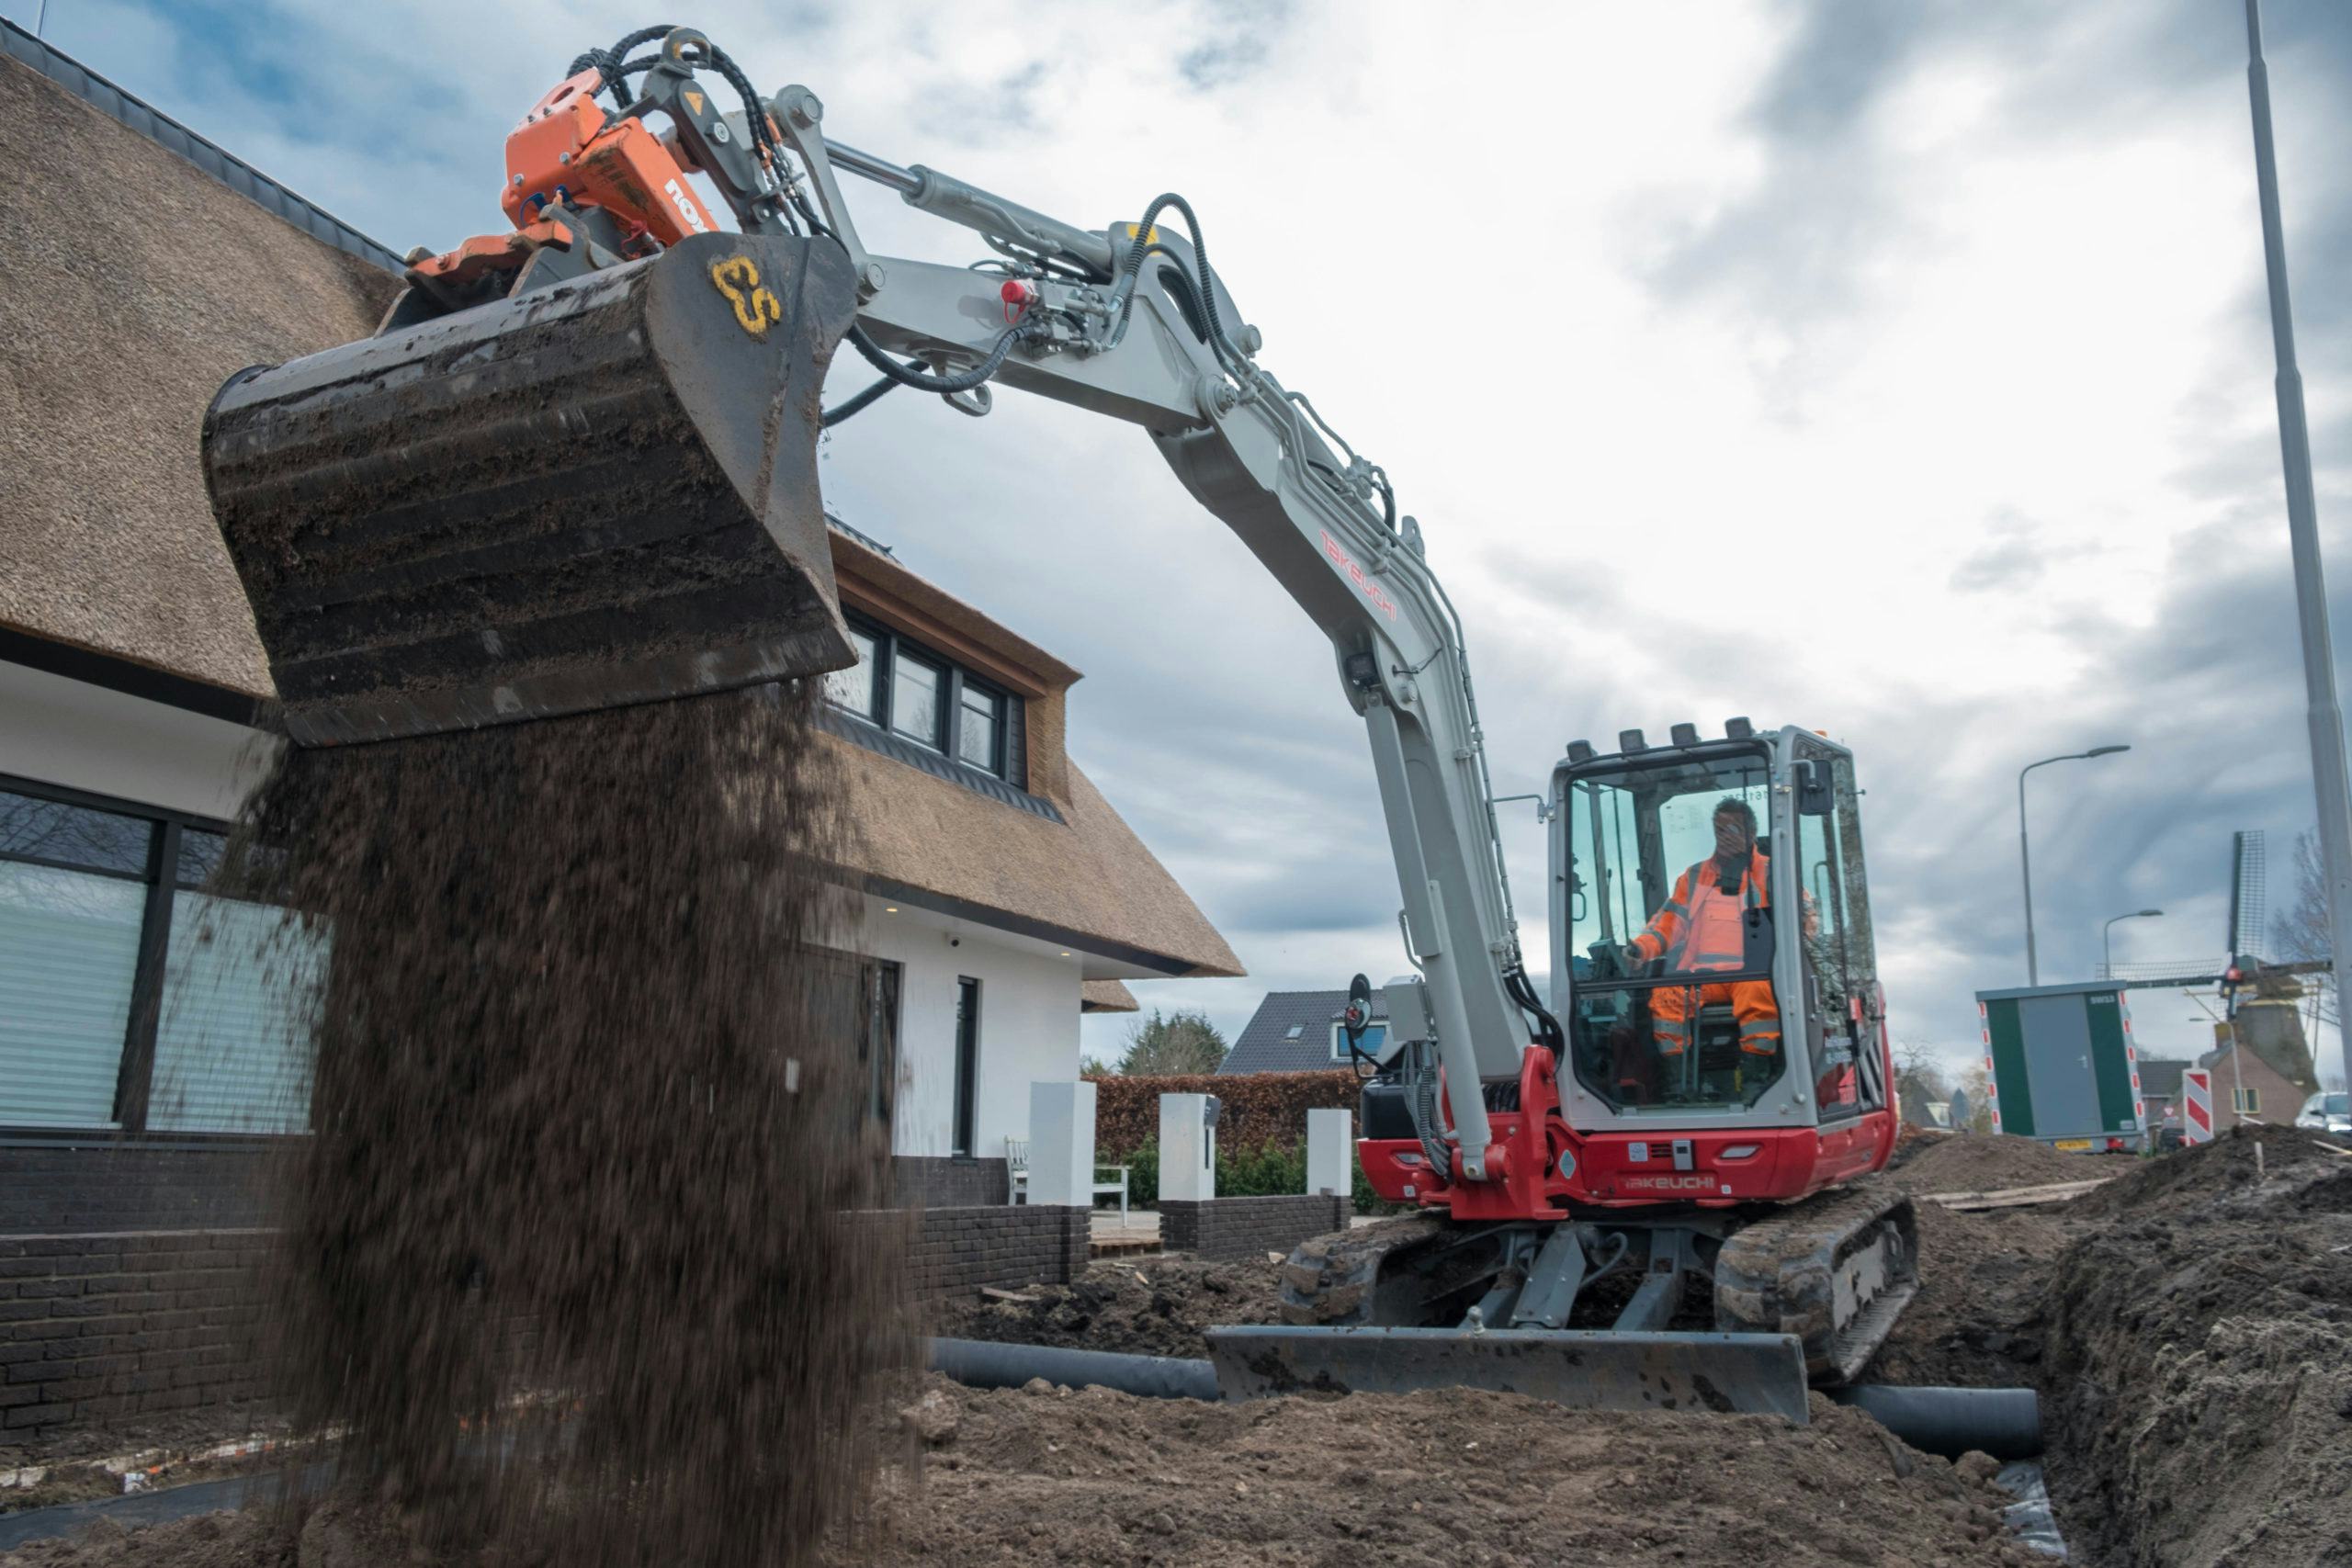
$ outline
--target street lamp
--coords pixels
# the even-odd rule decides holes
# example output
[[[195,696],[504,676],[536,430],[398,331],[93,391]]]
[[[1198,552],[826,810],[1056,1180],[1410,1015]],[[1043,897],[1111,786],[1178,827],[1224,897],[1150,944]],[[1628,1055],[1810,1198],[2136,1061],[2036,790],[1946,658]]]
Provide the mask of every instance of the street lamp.
[[[2085,760],[2128,751],[2131,748],[2127,743],[2097,747],[2081,753],[2071,753],[2040,760],[2020,770],[2018,779],[2021,870],[2023,874],[2026,941],[2029,964],[2029,984],[2038,986],[2038,967],[2033,926],[2027,825],[2025,777],[2033,769],[2067,760]]]
[[[2110,938],[2112,925],[2123,919],[2141,918],[2161,918],[2165,913],[2160,909],[2149,908],[2111,917],[2104,924],[2102,930],[2102,942],[2103,959],[2102,978],[2113,979]]]

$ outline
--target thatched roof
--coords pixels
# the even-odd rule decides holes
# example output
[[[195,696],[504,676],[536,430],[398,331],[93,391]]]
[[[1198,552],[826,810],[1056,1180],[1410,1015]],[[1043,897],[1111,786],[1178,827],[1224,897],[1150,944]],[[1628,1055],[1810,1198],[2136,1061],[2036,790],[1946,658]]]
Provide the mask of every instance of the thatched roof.
[[[274,694],[248,608],[214,525],[198,459],[201,415],[223,378],[249,364],[281,361],[371,334],[398,284],[390,274],[312,237],[20,62],[0,54],[0,142],[12,154],[0,204],[10,255],[0,274],[0,313],[17,328],[0,335],[0,627],[259,698]],[[888,557],[835,533],[843,592],[886,618],[915,622],[933,646],[988,672],[1027,702],[1028,791],[1057,807],[1059,823],[827,736],[847,757],[867,850],[856,873],[875,890],[1086,948],[1094,973],[1237,975],[1240,964],[1196,907],[1063,752],[1064,694],[1079,672]]]
[[[1139,1003],[1121,980],[1085,980],[1081,984],[1081,1013],[1110,1012],[1136,1012],[1140,1010]]]
[[[318,242],[17,62],[0,56],[0,137],[11,175],[0,184],[0,223],[10,254],[0,286],[0,625],[257,696],[271,692],[266,667],[237,580],[214,529],[197,456],[201,416],[220,383],[240,367],[306,355],[372,333],[397,284],[390,275]]]

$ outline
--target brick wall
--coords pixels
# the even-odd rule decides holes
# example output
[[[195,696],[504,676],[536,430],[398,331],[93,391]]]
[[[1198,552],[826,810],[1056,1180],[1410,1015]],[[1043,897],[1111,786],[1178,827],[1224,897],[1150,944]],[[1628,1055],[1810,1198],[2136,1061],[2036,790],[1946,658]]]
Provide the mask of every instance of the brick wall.
[[[920,1208],[960,1208],[1010,1203],[1011,1198],[1009,1168],[1005,1159],[895,1156],[890,1158],[894,1201],[899,1206]]]
[[[1349,1197],[1317,1194],[1220,1198],[1203,1201],[1162,1201],[1159,1206],[1162,1245],[1167,1251],[1190,1253],[1210,1259],[1239,1258],[1274,1252],[1283,1253],[1308,1237],[1345,1229],[1351,1220],[1352,1205]]]
[[[155,1414],[250,1402],[261,1398],[266,1371],[258,1355],[265,1260],[274,1233],[257,1228],[0,1235],[0,1449],[45,1438],[67,1427],[104,1427]],[[982,1288],[1069,1282],[1083,1275],[1089,1258],[1091,1211],[1086,1208],[998,1204],[869,1212],[882,1244],[905,1247],[910,1293],[920,1303],[968,1295]]]
[[[0,1444],[28,1439],[69,1424],[89,1426],[155,1413],[255,1399],[260,1393],[255,1342],[259,1269],[271,1233],[246,1230],[153,1231],[0,1236]]]
[[[1080,1277],[1088,1265],[1091,1235],[1091,1209],[1027,1204],[929,1210],[893,1217],[903,1228],[910,1294],[921,1303],[972,1294],[985,1285],[1011,1289],[1035,1283],[1068,1283]]]
[[[269,1173],[267,1145],[234,1144],[155,1147],[103,1140],[87,1143],[21,1143],[0,1147],[0,1235],[218,1227],[250,1228],[267,1223],[265,1180]]]

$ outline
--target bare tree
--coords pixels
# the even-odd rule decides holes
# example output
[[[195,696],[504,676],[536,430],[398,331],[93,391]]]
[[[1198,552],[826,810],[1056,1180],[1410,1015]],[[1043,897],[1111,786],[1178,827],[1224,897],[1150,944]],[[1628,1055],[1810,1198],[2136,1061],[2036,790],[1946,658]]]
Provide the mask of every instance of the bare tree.
[[[1895,1075],[1898,1087],[1906,1090],[1916,1088],[1924,1099],[1933,1101],[1946,1101],[1950,1096],[1951,1084],[1935,1048],[1914,1041],[1898,1042],[1894,1049]]]
[[[1966,1130],[1977,1133],[1992,1133],[1995,1129],[1993,1120],[1994,1098],[1992,1082],[1981,1061],[1972,1062],[1960,1072],[1956,1088],[1967,1096],[1969,1113]]]
[[[2270,924],[2271,953],[2263,955],[2278,963],[2329,962],[2332,957],[2332,942],[2325,877],[2313,829],[2297,834],[2293,850],[2294,897],[2290,908],[2273,915]],[[2316,1038],[2316,1024],[2337,1025],[2339,1015],[2334,976],[2322,971],[2299,977],[2306,998],[2306,1038]]]

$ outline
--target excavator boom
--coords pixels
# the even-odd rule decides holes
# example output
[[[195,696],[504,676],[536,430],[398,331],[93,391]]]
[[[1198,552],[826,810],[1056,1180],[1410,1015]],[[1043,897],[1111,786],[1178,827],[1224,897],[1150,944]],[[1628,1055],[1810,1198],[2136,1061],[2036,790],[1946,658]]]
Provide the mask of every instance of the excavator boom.
[[[1676,740],[1664,773],[1634,737],[1626,759],[1571,758],[1551,797],[1589,843],[1590,884],[1555,840],[1555,931],[1634,892],[1592,958],[1555,952],[1549,1008],[1523,965],[1461,625],[1386,478],[1257,361],[1261,343],[1213,269],[1190,205],[1163,194],[1135,221],[1080,229],[920,165],[901,167],[826,140],[821,101],[797,85],[761,100],[708,39],[650,28],[581,58],[510,137],[502,203],[515,231],[412,260],[406,291],[373,340],[232,378],[204,423],[206,479],[298,743],[344,745],[549,717],[807,676],[853,662],[834,590],[814,455],[820,430],[902,387],[984,415],[998,383],[1132,423],[1330,641],[1339,692],[1363,722],[1398,878],[1400,933],[1414,971],[1387,985],[1388,1024],[1358,1152],[1375,1188],[1430,1214],[1427,1233],[1312,1243],[1292,1260],[1293,1325],[1220,1334],[1215,1351],[1229,1387],[1407,1387],[1466,1379],[1586,1404],[1679,1404],[1802,1415],[1806,1379],[1848,1376],[1909,1293],[1911,1215],[1893,1195],[1835,1190],[1883,1164],[1892,1141],[1875,981],[1816,985],[1786,909],[1861,913],[1859,841],[1839,817],[1853,886],[1807,906],[1795,874],[1823,812],[1851,801],[1849,758],[1791,733]],[[1743,942],[1720,975],[1635,974],[1624,939],[1661,908],[1668,843],[1735,773],[1790,854],[1755,846]],[[994,254],[969,268],[868,254],[835,172],[882,184],[913,208],[978,232]],[[825,412],[820,387],[844,338],[883,378]],[[1660,1019],[1687,1048],[1670,1073],[1657,1066]],[[700,194],[707,179],[736,220],[723,232]],[[1592,802],[1614,791],[1608,835],[1590,826]],[[1713,1287],[1712,1322],[1690,1317],[1702,1283]],[[734,112],[708,91],[706,70],[736,91]]]

